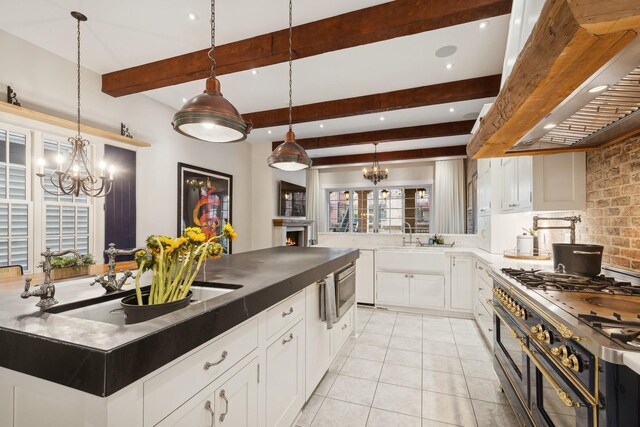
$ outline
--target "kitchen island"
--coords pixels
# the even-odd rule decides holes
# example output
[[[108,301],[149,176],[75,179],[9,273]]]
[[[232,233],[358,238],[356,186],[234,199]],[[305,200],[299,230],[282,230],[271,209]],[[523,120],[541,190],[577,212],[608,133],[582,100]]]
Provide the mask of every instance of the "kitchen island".
[[[287,339],[296,335],[287,329],[293,323],[298,324],[297,349],[302,352],[301,369],[305,366],[304,335],[312,320],[316,331],[321,331],[319,318],[304,317],[306,311],[317,311],[319,294],[317,281],[357,259],[359,251],[350,249],[279,247],[233,255],[208,263],[196,280],[235,289],[210,300],[201,301],[186,308],[146,322],[124,326],[94,321],[41,311],[35,307],[35,299],[21,300],[15,290],[0,293],[0,381],[0,425],[31,425],[36,422],[48,422],[58,416],[65,425],[154,425],[212,381],[217,373],[192,381],[185,371],[183,389],[163,390],[161,382],[152,379],[221,340],[231,348],[221,350],[228,362],[241,362],[230,349],[241,349],[242,360],[254,356],[259,367],[268,358],[267,349],[284,330]],[[60,306],[100,296],[103,289],[88,287],[88,279],[85,284],[59,284],[56,294]],[[341,336],[328,338],[335,348],[352,331],[354,310],[350,310]],[[306,399],[304,391],[286,414],[297,413]],[[198,374],[215,372],[228,374],[233,369],[204,368],[200,364]],[[34,399],[41,399],[40,415],[27,409],[33,406]],[[266,372],[258,370],[257,379],[264,379],[268,388],[268,366]],[[155,401],[150,397],[154,386],[163,396]],[[332,360],[328,357],[318,365],[327,370]],[[246,344],[246,337],[254,335],[256,344]],[[283,301],[285,305],[283,313],[273,312]],[[265,409],[264,402],[260,400],[260,422]],[[234,336],[239,330],[242,334],[238,345]],[[327,354],[334,357],[338,352],[334,347]],[[169,392],[178,399],[164,399]],[[195,365],[187,361],[185,369]]]

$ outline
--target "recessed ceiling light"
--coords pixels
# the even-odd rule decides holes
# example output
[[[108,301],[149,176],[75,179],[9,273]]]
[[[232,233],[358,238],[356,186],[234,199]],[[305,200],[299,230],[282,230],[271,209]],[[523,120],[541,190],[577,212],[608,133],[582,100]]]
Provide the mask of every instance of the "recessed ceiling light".
[[[554,123],[550,123],[546,125],[545,124],[544,129],[552,129],[556,127],[556,124]]]
[[[454,107],[450,107],[449,110],[450,113],[453,113],[455,111]]]
[[[486,29],[489,24],[489,22],[487,21],[482,21],[481,23],[480,21],[479,28],[482,29]]]
[[[384,115],[383,117],[382,115],[379,119],[380,121],[384,121],[385,119]]]
[[[187,102],[187,98],[182,98],[182,102],[185,103]]]
[[[273,132],[270,130],[268,130],[268,134],[271,134]]]
[[[435,56],[438,57],[443,58],[451,56],[457,51],[457,46],[453,45],[447,45],[449,46],[444,46],[435,51]]]
[[[521,18],[516,18],[514,23],[517,25],[519,25],[521,22]]]
[[[451,63],[447,63],[445,67],[447,70],[451,70],[453,68],[453,64]]]
[[[320,124],[319,127],[322,128],[325,126],[322,124]]]
[[[589,93],[596,93],[604,91],[608,88],[608,85],[599,85],[588,90]]]
[[[189,12],[188,15],[189,20],[194,22],[198,20],[199,18],[199,17],[196,13],[192,12]]]
[[[252,69],[251,72],[253,75],[257,75],[258,73],[259,72],[255,69]]]

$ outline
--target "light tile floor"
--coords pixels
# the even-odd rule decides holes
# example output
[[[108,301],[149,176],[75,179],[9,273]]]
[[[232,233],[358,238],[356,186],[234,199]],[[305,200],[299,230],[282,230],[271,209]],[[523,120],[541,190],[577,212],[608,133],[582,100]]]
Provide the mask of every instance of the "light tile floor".
[[[304,408],[295,426],[310,427],[444,427],[451,426],[510,427],[518,424],[493,372],[491,355],[472,320],[430,316],[358,307],[358,338],[350,338]]]

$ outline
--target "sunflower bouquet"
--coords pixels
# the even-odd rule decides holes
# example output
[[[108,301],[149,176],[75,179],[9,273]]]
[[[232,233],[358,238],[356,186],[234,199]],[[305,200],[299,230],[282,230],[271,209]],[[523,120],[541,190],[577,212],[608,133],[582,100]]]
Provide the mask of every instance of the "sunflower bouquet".
[[[225,248],[217,241],[221,238],[235,239],[237,235],[232,226],[227,223],[222,228],[221,235],[208,237],[197,227],[190,227],[185,229],[182,236],[173,239],[167,236],[157,235],[152,235],[147,238],[146,243],[147,252],[139,251],[134,255],[138,268],[135,279],[136,295],[138,305],[145,305],[139,283],[141,275],[148,270],[152,270],[153,276],[147,303],[149,305],[161,304],[176,301],[186,297],[194,280],[197,275],[204,260],[209,257],[218,259],[222,254]]]

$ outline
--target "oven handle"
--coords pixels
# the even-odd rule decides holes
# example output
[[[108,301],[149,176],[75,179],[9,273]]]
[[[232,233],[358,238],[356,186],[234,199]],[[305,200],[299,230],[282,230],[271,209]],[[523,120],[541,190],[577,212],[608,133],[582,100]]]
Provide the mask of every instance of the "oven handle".
[[[527,346],[522,338],[520,341],[520,345],[522,349],[527,355],[534,364],[549,383],[551,384],[560,400],[568,407],[580,407],[585,406],[578,402],[574,402],[571,398],[569,394],[561,388],[561,387],[557,382]]]
[[[510,326],[509,323],[500,312],[499,312],[491,299],[486,300],[490,305],[494,312],[507,326],[510,330],[513,336],[514,337],[519,340],[520,340],[524,339],[519,335],[517,331]]]

